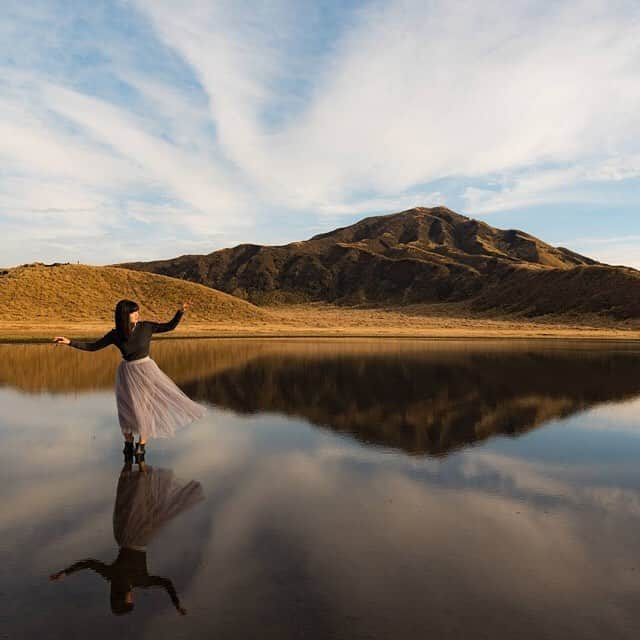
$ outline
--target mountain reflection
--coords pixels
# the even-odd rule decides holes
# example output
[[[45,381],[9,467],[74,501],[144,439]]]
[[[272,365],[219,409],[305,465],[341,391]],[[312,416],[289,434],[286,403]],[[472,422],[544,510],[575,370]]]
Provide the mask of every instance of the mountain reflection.
[[[612,343],[535,341],[393,340],[195,340],[160,340],[153,343],[152,356],[190,397],[242,413],[277,412],[357,439],[362,442],[397,449],[413,455],[442,455],[496,435],[518,435],[554,419],[565,417],[604,402],[629,400],[640,393],[640,360],[632,347]],[[48,345],[0,345],[0,383],[28,392],[63,393],[112,389],[118,354],[104,351],[98,354],[63,353]]]
[[[197,388],[210,402],[241,413],[274,412],[304,419],[315,425],[351,436],[363,442],[398,449],[414,455],[442,455],[496,435],[518,435],[556,418],[565,417],[603,402],[625,400],[640,394],[640,362],[632,353],[568,353],[543,351],[520,353],[418,353],[398,355],[368,355],[320,357],[267,356],[221,372],[198,384]]]
[[[113,535],[120,549],[116,558],[111,564],[92,558],[83,559],[51,575],[49,580],[56,581],[76,572],[89,569],[106,580],[110,585],[110,600],[111,610],[114,615],[130,613],[135,606],[134,589],[156,587],[165,590],[177,612],[182,615],[186,614],[171,580],[165,577],[150,575],[147,568],[147,546],[168,523],[185,511],[204,499],[201,483],[193,481],[183,483],[176,480],[171,470],[151,467],[142,462],[135,468],[132,463],[125,463],[119,477],[113,515]]]

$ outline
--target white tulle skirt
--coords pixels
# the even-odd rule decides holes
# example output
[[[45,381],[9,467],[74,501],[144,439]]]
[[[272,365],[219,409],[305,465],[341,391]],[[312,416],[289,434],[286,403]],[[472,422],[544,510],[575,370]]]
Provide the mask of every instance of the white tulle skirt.
[[[156,363],[150,356],[131,361],[121,360],[116,372],[115,387],[119,424],[123,434],[134,434],[145,440],[151,437],[172,437],[176,430],[204,416],[207,410],[204,406],[191,400]]]
[[[177,516],[204,499],[201,483],[192,480],[186,483],[176,480],[171,469],[157,469],[147,466],[145,471],[123,471],[119,478],[113,516],[113,531],[116,542],[121,547],[143,550],[163,527]]]

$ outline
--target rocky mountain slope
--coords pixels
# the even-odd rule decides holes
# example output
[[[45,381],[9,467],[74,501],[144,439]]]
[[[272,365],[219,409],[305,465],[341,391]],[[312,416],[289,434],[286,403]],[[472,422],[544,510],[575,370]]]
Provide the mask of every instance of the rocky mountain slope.
[[[112,265],[190,280],[257,303],[323,301],[344,304],[368,303],[390,305],[445,301],[469,301],[472,309],[481,311],[489,309],[531,315],[579,311],[609,314],[619,319],[640,316],[640,272],[630,268],[609,266],[561,247],[554,247],[522,231],[499,229],[441,207],[428,209],[419,207],[398,213],[366,218],[354,224],[315,236],[307,240],[278,246],[244,244],[203,255],[186,255],[167,260]]]

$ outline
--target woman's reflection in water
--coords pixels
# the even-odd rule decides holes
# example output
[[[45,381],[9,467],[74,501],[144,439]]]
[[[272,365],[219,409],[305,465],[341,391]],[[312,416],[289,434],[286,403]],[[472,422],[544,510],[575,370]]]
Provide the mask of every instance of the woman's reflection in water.
[[[90,558],[78,562],[50,576],[50,580],[59,580],[66,575],[85,569],[91,569],[110,582],[111,611],[117,615],[128,613],[134,608],[133,588],[161,587],[165,589],[179,614],[185,615],[186,611],[181,604],[170,579],[148,574],[146,558],[146,547],[164,525],[189,508],[204,499],[201,483],[193,481],[183,484],[175,479],[172,471],[167,469],[156,469],[146,464],[143,456],[136,459],[138,469],[134,468],[132,459],[126,459],[119,478],[113,516],[113,529],[115,539],[120,548],[118,555],[114,562],[109,564]]]

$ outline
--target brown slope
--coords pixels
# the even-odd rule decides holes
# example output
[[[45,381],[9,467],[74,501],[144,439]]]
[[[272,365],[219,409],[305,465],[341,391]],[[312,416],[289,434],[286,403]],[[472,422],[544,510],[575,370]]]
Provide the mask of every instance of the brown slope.
[[[596,264],[596,261],[563,248],[555,248],[524,232],[517,230],[500,230],[480,221],[466,217],[443,207],[429,209],[420,207],[399,213],[366,218],[352,225],[312,237],[309,242],[319,243],[323,241],[342,242],[393,258],[404,250],[418,259],[422,252],[464,261],[469,255],[474,265],[481,266],[486,258],[553,267],[565,268],[583,264]]]
[[[141,315],[148,319],[168,320],[183,301],[189,300],[193,303],[188,318],[213,322],[235,320],[246,322],[261,321],[270,316],[267,312],[232,296],[195,283],[153,274],[118,268],[75,264],[57,264],[49,266],[42,263],[35,263],[5,270],[0,275],[0,306],[3,310],[3,318],[15,321],[99,321],[112,325],[114,304],[121,298],[129,298],[137,301],[141,309]]]
[[[640,272],[630,267],[592,266],[582,266],[564,270],[551,269],[534,272],[515,270],[507,277],[486,287],[472,302],[471,309],[475,311],[497,310],[507,314],[520,314],[531,317],[543,315],[564,314],[578,317],[587,314],[604,314],[619,320],[627,320],[640,317]]]
[[[640,273],[630,269],[608,266],[564,248],[552,246],[522,231],[499,229],[441,207],[428,209],[419,207],[399,213],[366,218],[354,224],[315,236],[305,241],[276,246],[245,244],[204,255],[187,255],[169,260],[114,265],[187,279],[260,303],[319,300],[345,304],[366,302],[388,304],[472,300],[476,310],[495,309],[506,312],[557,313],[577,309],[625,318],[638,316],[637,308],[628,304],[635,294],[640,294]],[[537,304],[531,304],[530,293],[535,290],[550,293]],[[587,281],[607,288],[607,295],[602,295],[586,286]],[[594,297],[590,304],[584,304],[585,295]]]

